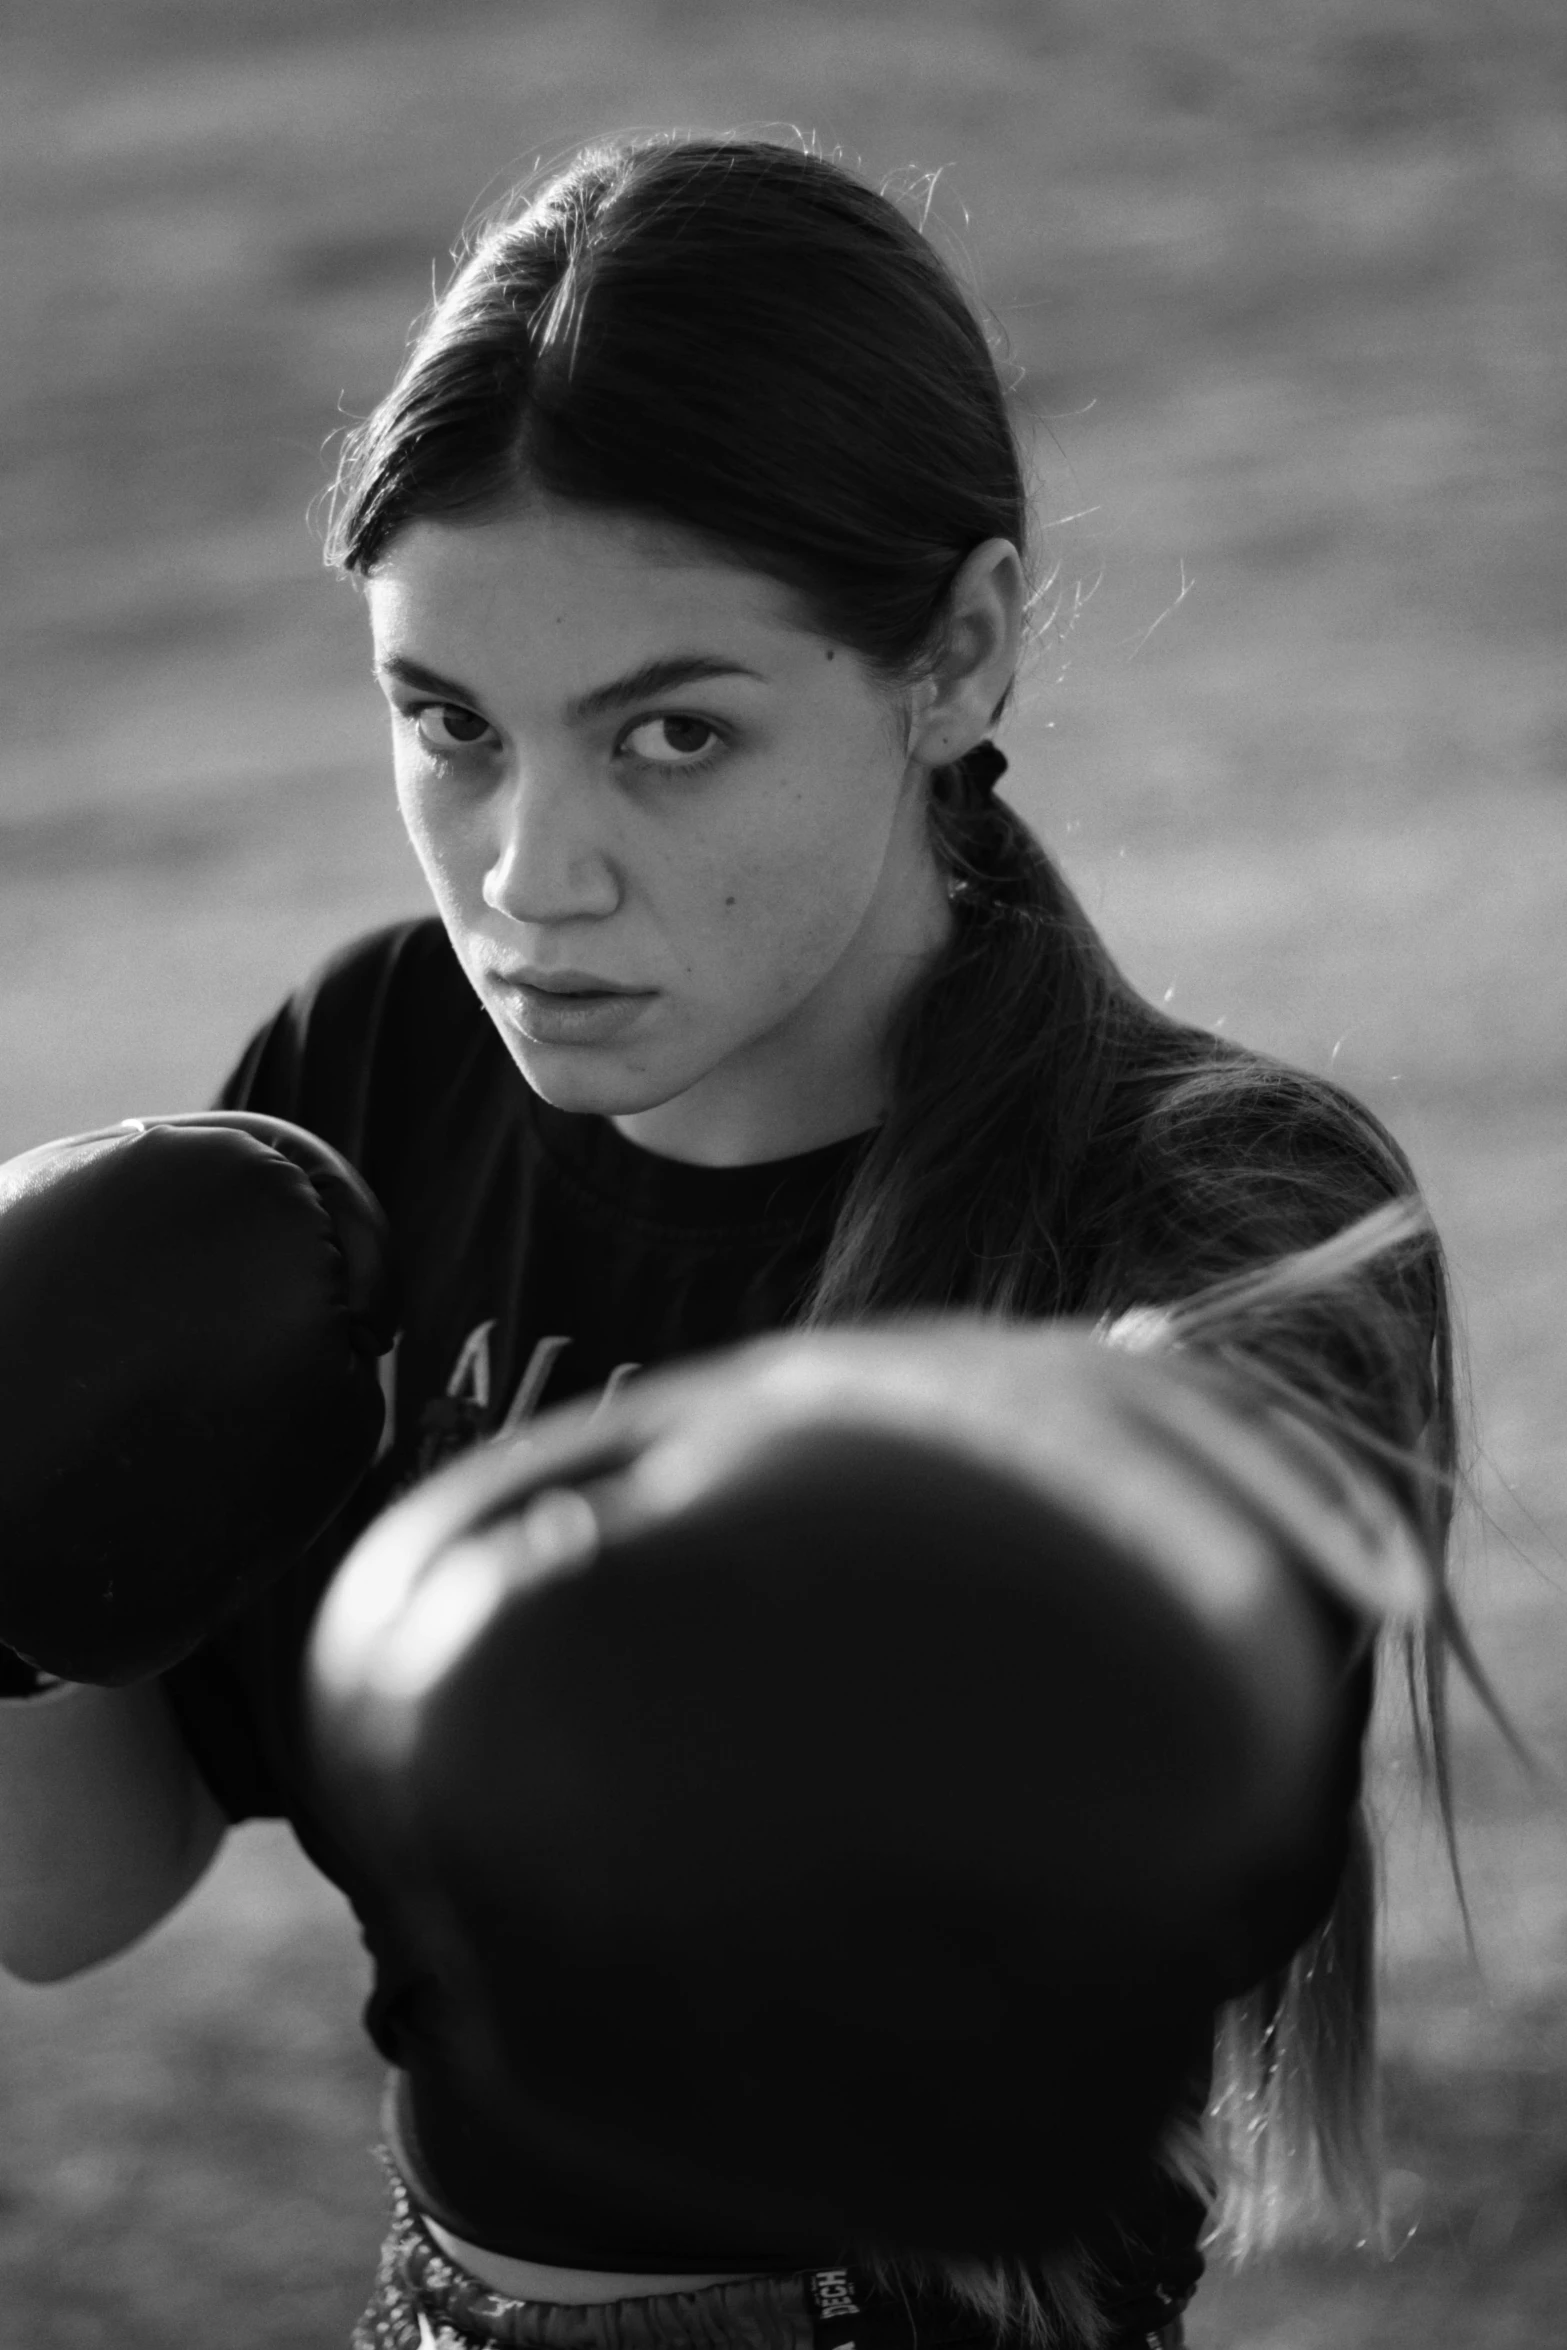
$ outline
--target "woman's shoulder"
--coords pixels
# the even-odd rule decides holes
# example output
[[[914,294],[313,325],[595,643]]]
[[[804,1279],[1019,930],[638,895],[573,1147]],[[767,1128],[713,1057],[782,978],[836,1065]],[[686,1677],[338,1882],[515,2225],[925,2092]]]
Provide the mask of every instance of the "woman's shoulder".
[[[1265,1212],[1272,1227],[1282,1215],[1302,1226],[1296,1246],[1417,1187],[1409,1159],[1381,1119],[1348,1089],[1332,1079],[1203,1032],[1180,1032],[1181,1044],[1158,1055],[1133,1088],[1134,1106],[1122,1133],[1136,1187],[1202,1203],[1206,1217]]]
[[[447,1083],[455,1069],[485,1052],[493,1033],[437,919],[417,918],[389,924],[349,941],[324,959],[257,1030],[221,1091],[220,1106],[268,1112],[310,1127],[358,1161],[364,1136],[393,1097],[411,1114],[421,1091]]]
[[[1082,1309],[1114,1314],[1133,1306],[1164,1306],[1336,1239],[1394,1200],[1419,1200],[1418,1180],[1403,1150],[1375,1112],[1337,1081],[1210,1034],[1151,1019],[1135,1049],[1126,1054],[1110,1108],[1083,1169],[1074,1218]],[[1427,1326],[1440,1285],[1440,1247],[1422,1219],[1427,1238],[1376,1275],[1372,1287],[1409,1290],[1402,1302]]]
[[[1210,1038],[1149,1086],[1127,1133],[1118,1229],[1103,1221],[1102,1310],[1185,1307],[1207,1295],[1209,1344],[1220,1326],[1210,1306],[1222,1286],[1230,1301],[1222,1350],[1268,1368],[1301,1398],[1314,1399],[1351,1443],[1368,1433],[1403,1452],[1424,1443],[1438,1462],[1450,1465],[1455,1440],[1452,1341],[1443,1252],[1423,1207],[1411,1162],[1382,1121],[1346,1087],[1319,1074]],[[1276,1280],[1281,1265],[1338,1240],[1344,1247],[1310,1260],[1319,1270],[1309,1279]],[[1393,1201],[1412,1202],[1413,1214],[1391,1226],[1368,1221]],[[1398,1490],[1418,1512],[1424,1493]]]
[[[285,1007],[302,1026],[372,1030],[390,1017],[448,1020],[475,1003],[442,924],[435,916],[416,916],[389,923],[351,939],[324,957],[292,992]]]

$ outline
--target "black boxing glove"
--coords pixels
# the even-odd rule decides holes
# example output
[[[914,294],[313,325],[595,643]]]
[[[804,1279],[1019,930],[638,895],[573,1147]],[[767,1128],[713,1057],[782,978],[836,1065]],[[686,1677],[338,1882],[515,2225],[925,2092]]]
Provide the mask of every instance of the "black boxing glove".
[[[1214,2005],[1284,1958],[1326,1908],[1341,1865],[1365,1693],[1353,1661],[1378,1613],[1419,1604],[1424,1581],[1393,1516],[1309,1436],[1250,1421],[1198,1371],[1123,1356],[1080,1333],[954,1322],[776,1341],[628,1387],[599,1414],[574,1409],[460,1461],[398,1504],[362,1538],[323,1602],[308,1666],[318,1762],[367,1856],[446,1983],[464,2092],[527,2162],[592,2198],[608,2240],[846,2242],[1031,2253],[1099,2207],[1201,2073]],[[432,2160],[462,2137],[415,2077],[413,2123]]]
[[[374,1456],[385,1411],[375,1362],[395,1334],[383,1215],[357,1173],[321,1139],[280,1119],[246,1113],[201,1112],[128,1123],[49,1144],[0,1166],[0,1641],[46,1676],[116,1685],[168,1668],[329,1522]]]

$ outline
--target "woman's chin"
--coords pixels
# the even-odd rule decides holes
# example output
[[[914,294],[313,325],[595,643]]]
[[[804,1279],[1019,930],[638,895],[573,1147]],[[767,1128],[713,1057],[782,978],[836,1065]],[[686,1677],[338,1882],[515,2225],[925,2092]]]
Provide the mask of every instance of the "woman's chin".
[[[689,1080],[661,1077],[657,1073],[632,1069],[612,1053],[603,1050],[541,1045],[516,1036],[515,1031],[503,1030],[510,1054],[533,1092],[553,1107],[566,1112],[615,1118],[658,1107],[687,1089]]]

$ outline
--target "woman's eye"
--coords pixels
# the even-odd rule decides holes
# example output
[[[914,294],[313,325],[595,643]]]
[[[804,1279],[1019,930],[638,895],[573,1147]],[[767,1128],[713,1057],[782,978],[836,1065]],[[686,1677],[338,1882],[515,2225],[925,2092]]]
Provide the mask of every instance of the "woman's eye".
[[[620,748],[644,764],[678,769],[699,765],[722,740],[715,725],[703,719],[679,714],[665,714],[637,722],[622,738]]]
[[[425,747],[444,753],[474,746],[491,732],[489,724],[473,712],[459,705],[430,703],[408,712]]]

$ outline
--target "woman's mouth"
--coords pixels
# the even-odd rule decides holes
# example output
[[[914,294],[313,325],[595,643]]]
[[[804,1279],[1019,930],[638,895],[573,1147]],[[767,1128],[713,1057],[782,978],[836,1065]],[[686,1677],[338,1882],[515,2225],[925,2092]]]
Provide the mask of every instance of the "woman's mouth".
[[[574,972],[515,978],[497,978],[493,983],[503,1017],[527,1041],[541,1045],[596,1045],[619,1039],[640,1017],[657,991],[618,988]]]

